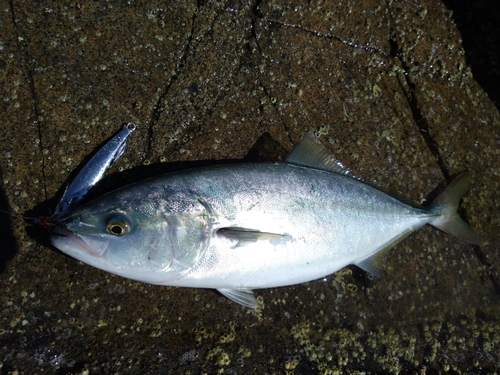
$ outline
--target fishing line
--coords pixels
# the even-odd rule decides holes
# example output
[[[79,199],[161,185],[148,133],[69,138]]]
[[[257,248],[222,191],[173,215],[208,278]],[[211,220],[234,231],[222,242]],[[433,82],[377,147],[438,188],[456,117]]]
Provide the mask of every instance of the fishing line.
[[[18,217],[22,219],[31,220],[33,221],[33,224],[38,225],[45,228],[48,228],[54,224],[52,223],[51,222],[51,217],[47,216],[39,216],[38,218],[26,216],[21,215],[23,214],[8,212],[10,211],[2,210],[0,208],[0,212],[3,213],[10,215],[14,217]]]

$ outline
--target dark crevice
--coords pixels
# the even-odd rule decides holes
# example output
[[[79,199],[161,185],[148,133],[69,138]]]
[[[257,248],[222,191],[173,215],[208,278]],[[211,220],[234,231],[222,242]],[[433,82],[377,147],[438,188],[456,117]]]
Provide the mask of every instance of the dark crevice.
[[[256,46],[260,53],[261,52],[262,52],[261,48],[258,42],[258,38],[256,30],[256,20],[264,18],[264,17],[259,8],[260,4],[261,4],[261,0],[257,0],[255,4],[252,8],[251,27],[251,36],[255,41]],[[247,43],[247,47],[252,55],[253,52],[250,46],[250,43]]]
[[[161,114],[164,109],[162,104],[170,89],[174,83],[177,79],[188,57],[191,46],[193,39],[195,29],[195,25],[198,12],[193,12],[191,23],[191,28],[186,45],[184,49],[184,52],[180,58],[175,68],[175,73],[169,80],[159,96],[153,108],[149,123],[148,130],[148,139],[145,154],[148,155],[151,153],[152,147],[152,142],[154,134],[153,128],[159,121]],[[197,0],[197,8],[199,9],[203,4],[203,0]]]
[[[251,57],[257,49],[261,53],[263,52],[259,43],[259,37],[257,31],[257,19],[263,19],[264,17],[263,13],[261,12],[260,7],[262,0],[256,0],[255,4],[252,6],[251,11],[250,35],[248,39],[249,40],[246,44],[247,53]],[[251,43],[250,40],[254,40],[254,43]],[[251,58],[248,59],[251,60]]]
[[[411,80],[408,67],[404,61],[400,58],[400,63],[404,70],[404,75],[408,89],[407,94],[408,104],[412,113],[413,118],[421,135],[434,158],[444,177],[448,183],[452,181],[451,180],[448,168],[442,156],[436,141],[434,139],[431,134],[428,121],[422,113],[420,107],[416,93],[416,84]]]
[[[390,39],[391,55],[398,60],[404,71],[405,83],[401,82],[400,75],[397,75],[399,84],[406,96],[413,117],[417,125],[418,129],[428,148],[434,157],[436,162],[447,182],[450,183],[452,178],[449,173],[448,167],[444,161],[438,146],[431,134],[427,120],[421,111],[416,93],[416,85],[411,79],[409,72],[409,68],[407,64],[401,56],[401,50],[397,43],[395,34],[393,31]],[[480,246],[476,245],[472,245],[476,257],[480,263],[486,267],[487,276],[494,288],[496,293],[500,296],[500,283],[497,279],[494,272],[494,268],[485,255]],[[462,217],[466,216],[462,209],[459,209],[459,213]],[[388,13],[393,20],[390,12]]]
[[[2,250],[0,253],[0,274],[4,273],[10,260],[14,257],[18,250],[16,239],[12,230],[12,219],[10,214],[11,210],[8,202],[8,198],[2,186],[0,186],[0,207],[2,208],[2,212],[0,212],[0,238],[2,238]],[[0,178],[2,178],[2,170],[0,167]]]
[[[483,277],[489,279],[493,286],[497,294],[500,298],[500,280],[496,276],[494,271],[495,269],[493,265],[488,261],[486,256],[479,245],[473,245],[472,247],[477,258],[481,264],[485,266],[485,276],[488,277]],[[486,284],[485,280],[483,280],[483,283]]]
[[[417,125],[418,129],[428,148],[432,154],[443,175],[448,183],[451,181],[448,169],[442,157],[437,144],[430,133],[429,124],[420,109],[420,107],[416,93],[416,85],[412,80],[409,73],[409,68],[405,61],[402,59],[399,46],[393,34],[390,40],[391,52],[391,56],[395,57],[399,62],[404,71],[404,75],[405,83],[401,82],[400,75],[397,75],[399,85],[406,94],[407,101],[411,111],[414,120]]]
[[[259,77],[258,79],[257,77],[257,82],[259,86],[261,86],[264,92],[269,100],[282,124],[284,130],[285,130],[286,134],[289,134],[289,129],[287,125],[282,116],[281,116],[275,103],[276,99],[272,97],[271,93],[270,92],[267,87],[263,84]],[[256,73],[257,75],[258,77],[258,73]]]
[[[261,19],[265,18],[263,13],[261,12],[260,7],[262,0],[256,0],[256,1],[252,8],[251,29],[251,37],[255,42],[255,46],[258,51],[262,54],[262,50],[259,44],[259,40],[258,36],[256,23],[257,19]],[[267,87],[264,85],[259,77],[257,70],[255,73],[257,76],[257,82],[259,86],[261,86],[265,94],[269,100],[282,124],[284,130],[289,136],[289,129],[286,123],[283,118],[280,114],[271,94]],[[247,50],[249,55],[253,55],[255,51],[252,47],[251,43],[247,43]]]
[[[25,47],[24,43],[20,43],[22,48],[20,48],[23,58],[24,71],[26,72],[29,90],[32,98],[32,102],[38,134],[39,140],[39,149],[41,162],[42,164],[41,169],[43,188],[46,201],[48,198],[46,183],[46,179],[45,170],[46,161],[43,152],[43,139],[40,121],[39,111],[36,92],[34,82],[34,78],[31,71],[29,67],[29,61],[30,61],[27,50]],[[14,5],[12,0],[10,0],[9,5],[12,19],[12,23],[15,31],[15,35],[19,35],[17,27],[16,19],[14,9]]]
[[[275,111],[277,115],[281,121],[284,131],[285,129],[286,134],[289,134],[289,129],[284,120],[282,116],[281,116],[275,103],[276,99],[272,97],[269,91],[261,81],[259,78],[258,83],[261,87],[262,87],[264,91]]]
[[[266,18],[267,22],[274,23],[280,26],[285,27],[295,28],[312,35],[315,37],[320,37],[336,41],[343,44],[348,45],[354,48],[359,48],[369,52],[379,53],[385,56],[388,54],[376,47],[368,46],[363,47],[353,43],[345,41],[340,38],[330,34],[322,33],[318,31],[308,29],[300,25],[290,24],[284,23],[272,18]],[[258,41],[258,37],[256,29],[256,20],[265,18],[263,14],[260,9],[261,0],[257,0],[252,8],[251,34],[255,42],[256,47],[260,52],[262,51]],[[287,134],[289,134],[289,129],[279,112],[277,107],[274,102],[270,92],[264,85],[259,78],[258,82],[269,99],[282,123],[283,127]],[[247,48],[250,54],[254,54],[250,43],[247,43]],[[292,142],[291,138],[289,142]]]
[[[346,41],[334,35],[327,33],[323,33],[316,30],[311,30],[300,25],[284,23],[277,20],[268,19],[269,22],[272,22],[285,27],[295,28],[301,30],[310,34],[316,37],[326,38],[327,39],[336,41],[340,43],[357,49],[361,49],[367,52],[378,53],[384,56],[388,56],[386,52],[379,48],[374,46],[362,46],[358,44],[351,42]]]
[[[253,14],[252,20],[254,20],[256,18],[264,18],[264,16],[260,9],[260,6],[262,2],[262,0],[257,0],[252,8],[252,16]]]
[[[440,152],[437,144],[430,132],[429,124],[420,109],[420,107],[416,93],[416,83],[412,81],[408,64],[404,60],[401,55],[401,48],[398,44],[395,30],[392,27],[389,40],[390,46],[390,55],[394,58],[398,60],[400,65],[404,71],[404,84],[401,80],[401,75],[397,75],[398,82],[403,92],[404,92],[414,120],[421,135],[447,182],[451,182],[449,172]],[[390,20],[394,25],[394,20],[391,12],[388,6],[388,12]]]
[[[328,33],[322,33],[318,31],[309,29],[299,25],[284,23],[272,18],[266,18],[269,23],[273,23],[282,27],[286,27],[295,28],[316,37],[332,40],[356,49],[361,49],[367,52],[373,53],[377,53],[383,56],[388,56],[390,55],[377,47],[371,46],[361,46],[357,44],[343,40],[338,37]],[[255,17],[265,18],[258,8],[260,4],[260,0],[258,0],[256,4],[253,8],[252,27],[251,32],[256,41],[257,47],[260,51],[255,24]],[[280,116],[277,106],[273,102],[272,97],[267,89],[259,79],[259,84],[261,85],[272,104],[282,123],[283,127],[287,134],[289,134],[289,129],[281,115]],[[290,138],[290,142],[293,143],[293,142]]]

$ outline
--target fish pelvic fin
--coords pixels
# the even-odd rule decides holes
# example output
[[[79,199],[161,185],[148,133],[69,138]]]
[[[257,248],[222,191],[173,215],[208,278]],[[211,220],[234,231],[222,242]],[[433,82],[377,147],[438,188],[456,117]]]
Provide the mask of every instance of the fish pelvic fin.
[[[468,189],[472,179],[472,172],[468,171],[463,173],[456,177],[432,203],[429,210],[437,215],[429,224],[466,242],[477,245],[483,245],[488,242],[480,236],[458,215],[457,210],[461,199],[463,195]]]
[[[223,295],[229,299],[241,305],[252,309],[256,309],[258,307],[258,303],[256,299],[252,290],[250,289],[235,289],[219,288],[218,291]]]

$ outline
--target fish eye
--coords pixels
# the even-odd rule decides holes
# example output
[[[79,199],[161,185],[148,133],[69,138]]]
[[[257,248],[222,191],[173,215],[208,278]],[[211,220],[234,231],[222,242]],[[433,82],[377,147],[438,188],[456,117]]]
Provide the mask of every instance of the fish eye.
[[[125,218],[121,217],[117,217],[109,219],[106,225],[106,229],[109,234],[116,236],[122,236],[130,232],[130,227],[129,223]]]

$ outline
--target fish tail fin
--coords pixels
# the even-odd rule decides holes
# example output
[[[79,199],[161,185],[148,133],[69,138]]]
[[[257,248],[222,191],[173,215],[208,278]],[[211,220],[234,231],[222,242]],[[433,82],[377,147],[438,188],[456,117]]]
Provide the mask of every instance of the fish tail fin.
[[[430,211],[438,215],[429,223],[437,228],[454,236],[466,242],[477,245],[484,245],[486,240],[474,232],[474,230],[458,215],[457,210],[461,199],[463,195],[468,189],[472,179],[472,172],[464,172],[454,179],[436,199],[432,203],[430,207]]]

